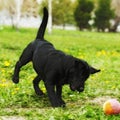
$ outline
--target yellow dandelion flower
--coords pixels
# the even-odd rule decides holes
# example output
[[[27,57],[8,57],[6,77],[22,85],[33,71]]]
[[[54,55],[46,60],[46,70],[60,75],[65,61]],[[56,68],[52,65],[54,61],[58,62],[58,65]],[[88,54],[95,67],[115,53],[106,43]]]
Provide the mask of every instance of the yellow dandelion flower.
[[[6,79],[3,79],[1,80],[3,84],[4,83],[6,82]]]
[[[107,52],[104,50],[100,50],[102,51],[99,51],[95,54],[98,56],[105,55],[103,56],[107,55]]]
[[[0,71],[3,73],[5,73],[5,70],[3,69]]]
[[[106,84],[110,83],[110,81],[105,81]]]
[[[104,50],[101,51],[102,55],[106,55],[106,51]]]
[[[111,90],[112,89],[115,89],[116,87],[117,86],[112,86]]]
[[[81,55],[77,57],[80,59],[84,59],[84,57],[85,56]]]
[[[69,49],[64,49],[64,50],[66,53],[69,52]]]
[[[92,80],[95,79],[95,76],[91,76]]]
[[[6,87],[8,85],[3,83],[1,84],[0,85],[2,87]]]
[[[101,68],[101,71],[105,71],[105,68]]]
[[[14,95],[17,93],[13,91],[11,94]]]
[[[10,66],[10,62],[9,61],[5,61],[4,64],[5,68],[6,67]]]
[[[15,90],[15,91],[19,91],[20,88],[16,87]]]

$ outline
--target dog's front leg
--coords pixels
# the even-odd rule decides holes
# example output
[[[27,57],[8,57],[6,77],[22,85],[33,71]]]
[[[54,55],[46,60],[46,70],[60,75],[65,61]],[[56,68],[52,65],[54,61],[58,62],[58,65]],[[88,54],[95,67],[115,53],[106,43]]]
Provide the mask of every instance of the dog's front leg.
[[[55,86],[51,84],[47,83],[45,85],[47,90],[49,99],[53,107],[61,107],[61,104],[55,92]]]
[[[53,70],[52,72],[52,70],[46,73],[47,76],[45,78],[47,79],[44,80],[46,89],[47,89],[48,95],[48,96],[53,107],[62,107],[63,106],[63,102],[62,104],[61,99],[59,99],[59,98],[55,91],[55,82],[57,78],[57,73],[56,72],[58,71]],[[61,97],[60,93],[61,95],[61,93],[62,92],[58,92]],[[61,91],[61,89],[59,90]]]
[[[65,103],[62,99],[62,85],[56,85],[56,94],[58,97],[63,107],[65,107]]]

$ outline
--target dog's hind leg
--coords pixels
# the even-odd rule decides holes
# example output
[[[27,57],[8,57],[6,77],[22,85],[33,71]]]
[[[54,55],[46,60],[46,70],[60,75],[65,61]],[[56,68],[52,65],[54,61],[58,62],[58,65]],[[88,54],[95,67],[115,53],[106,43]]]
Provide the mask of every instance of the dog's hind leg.
[[[33,81],[33,86],[36,94],[41,96],[42,95],[44,94],[40,88],[39,87],[39,82],[41,81],[41,77],[38,75]]]
[[[14,83],[18,83],[19,81],[19,76],[20,68],[25,65],[32,60],[33,53],[32,44],[29,44],[24,50],[21,56],[20,57],[20,58],[17,62],[15,66],[13,77],[12,79]]]

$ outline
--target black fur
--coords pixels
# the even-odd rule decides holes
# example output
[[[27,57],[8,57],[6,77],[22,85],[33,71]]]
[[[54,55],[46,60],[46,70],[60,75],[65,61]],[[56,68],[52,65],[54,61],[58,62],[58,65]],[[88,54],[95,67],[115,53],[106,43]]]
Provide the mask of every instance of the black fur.
[[[44,36],[45,31],[48,19],[48,12],[46,8],[44,8],[44,16],[40,27],[37,34],[36,39],[27,46],[24,50],[18,62],[16,63],[13,77],[13,81],[14,83],[18,83],[19,81],[19,76],[20,68],[25,65],[29,62],[31,61],[33,62],[33,66],[37,74],[37,77],[33,80],[33,84],[36,94],[41,95],[43,94],[42,90],[39,87],[39,83],[42,79],[43,80],[48,93],[49,98],[51,103],[53,107],[65,106],[65,102],[62,99],[62,86],[65,84],[69,84],[71,89],[71,90],[75,91],[76,90],[80,92],[82,92],[84,89],[84,84],[86,80],[89,76],[91,74],[93,74],[100,71],[88,65],[88,63],[84,61],[69,55],[67,55],[61,51],[55,49],[54,46],[43,38]]]

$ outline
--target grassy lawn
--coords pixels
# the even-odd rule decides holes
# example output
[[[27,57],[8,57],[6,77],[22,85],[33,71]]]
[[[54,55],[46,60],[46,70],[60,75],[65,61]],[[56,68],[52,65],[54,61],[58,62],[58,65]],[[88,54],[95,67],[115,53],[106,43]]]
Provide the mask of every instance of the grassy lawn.
[[[120,41],[120,33],[107,33],[85,32],[75,31],[53,30],[52,36],[46,33],[45,38],[54,44],[56,48],[61,50],[76,57],[81,58],[85,60],[90,64],[95,67],[102,70],[101,72],[90,77],[86,82],[85,91],[82,93],[72,92],[66,84],[63,89],[63,98],[67,104],[66,108],[52,108],[48,99],[45,87],[42,82],[40,86],[46,95],[44,97],[40,97],[35,94],[33,89],[32,82],[33,79],[36,75],[32,67],[32,63],[27,64],[22,70],[20,73],[20,83],[16,85],[11,81],[13,71],[15,64],[19,57],[22,51],[28,43],[34,40],[36,33],[37,29],[21,29],[20,33],[9,28],[5,28],[2,30],[0,30],[0,109],[0,120],[9,117],[16,119],[23,120],[120,120],[120,115],[114,115],[108,116],[103,113],[102,107],[104,102],[110,98],[115,98],[120,101]]]

